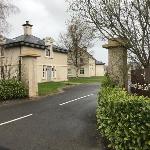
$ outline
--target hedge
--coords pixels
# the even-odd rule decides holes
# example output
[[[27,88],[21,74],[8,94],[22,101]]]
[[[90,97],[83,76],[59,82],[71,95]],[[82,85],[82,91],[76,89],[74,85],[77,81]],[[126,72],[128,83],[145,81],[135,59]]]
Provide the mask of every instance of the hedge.
[[[105,87],[103,87],[99,94],[97,112],[97,116],[98,128],[100,132],[110,143],[109,147],[110,147],[117,150],[150,150],[150,99],[146,97],[140,96],[130,95],[125,91],[119,88]]]
[[[27,91],[24,86],[22,82],[16,80],[10,79],[12,80],[0,80],[0,100],[8,100],[20,98],[23,98],[27,96]]]

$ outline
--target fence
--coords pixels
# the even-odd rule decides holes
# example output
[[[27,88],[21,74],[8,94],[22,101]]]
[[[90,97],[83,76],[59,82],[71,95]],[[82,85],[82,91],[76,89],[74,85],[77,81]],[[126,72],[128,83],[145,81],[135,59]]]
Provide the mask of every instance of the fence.
[[[148,69],[142,69],[132,70],[131,73],[131,83],[130,88],[131,86],[131,92],[136,94],[140,96],[141,95],[150,97],[150,68],[146,68]]]

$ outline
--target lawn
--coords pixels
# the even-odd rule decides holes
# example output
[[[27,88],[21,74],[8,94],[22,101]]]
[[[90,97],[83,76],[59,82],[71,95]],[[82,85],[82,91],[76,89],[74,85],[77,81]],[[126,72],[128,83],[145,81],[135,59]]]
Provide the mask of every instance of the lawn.
[[[80,84],[95,83],[99,83],[105,78],[103,77],[88,77],[86,78],[71,78],[67,81],[63,82],[51,82],[39,83],[38,86],[38,92],[40,96],[48,95],[52,94],[57,93],[62,89],[66,87],[68,87],[72,85]]]
[[[99,83],[105,78],[103,76],[99,77],[101,76],[97,77],[84,77],[80,78],[82,77],[76,78],[71,78],[70,77],[69,82],[74,83]]]
[[[59,92],[59,90],[67,86],[67,83],[63,82],[47,82],[43,83],[39,83],[38,86],[38,92],[40,96],[45,95],[53,94]]]

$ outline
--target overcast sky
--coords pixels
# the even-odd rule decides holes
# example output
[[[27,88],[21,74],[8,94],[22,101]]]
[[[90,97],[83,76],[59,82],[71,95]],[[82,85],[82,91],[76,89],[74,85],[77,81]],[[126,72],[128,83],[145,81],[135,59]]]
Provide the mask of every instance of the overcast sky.
[[[62,33],[66,31],[65,21],[67,20],[67,16],[68,16],[66,11],[67,7],[65,1],[66,0],[12,0],[15,5],[20,8],[20,13],[14,15],[8,18],[8,20],[11,26],[10,31],[8,35],[8,37],[12,38],[17,36],[23,34],[23,31],[22,24],[24,24],[26,20],[30,21],[33,26],[33,35],[37,36],[43,39],[45,37],[49,36],[58,41],[60,33]],[[102,48],[103,43],[99,41],[95,45],[91,50],[94,51],[94,57],[98,60],[107,63],[107,50]]]

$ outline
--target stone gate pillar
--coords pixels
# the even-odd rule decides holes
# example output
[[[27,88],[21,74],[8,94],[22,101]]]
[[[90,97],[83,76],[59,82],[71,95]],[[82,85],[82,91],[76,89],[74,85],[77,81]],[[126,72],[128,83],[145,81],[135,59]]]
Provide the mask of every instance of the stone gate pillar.
[[[122,40],[118,38],[116,38],[108,40],[108,44],[103,45],[103,49],[104,48],[108,49],[108,73],[111,79],[117,83],[121,87],[125,87],[127,90],[127,84],[128,86],[127,81],[128,78],[127,73],[127,42],[126,40]]]
[[[22,81],[25,85],[28,90],[29,97],[34,97],[38,96],[38,89],[37,74],[37,57],[41,57],[39,55],[33,54],[26,54],[21,56],[22,58],[21,73],[21,79]]]

